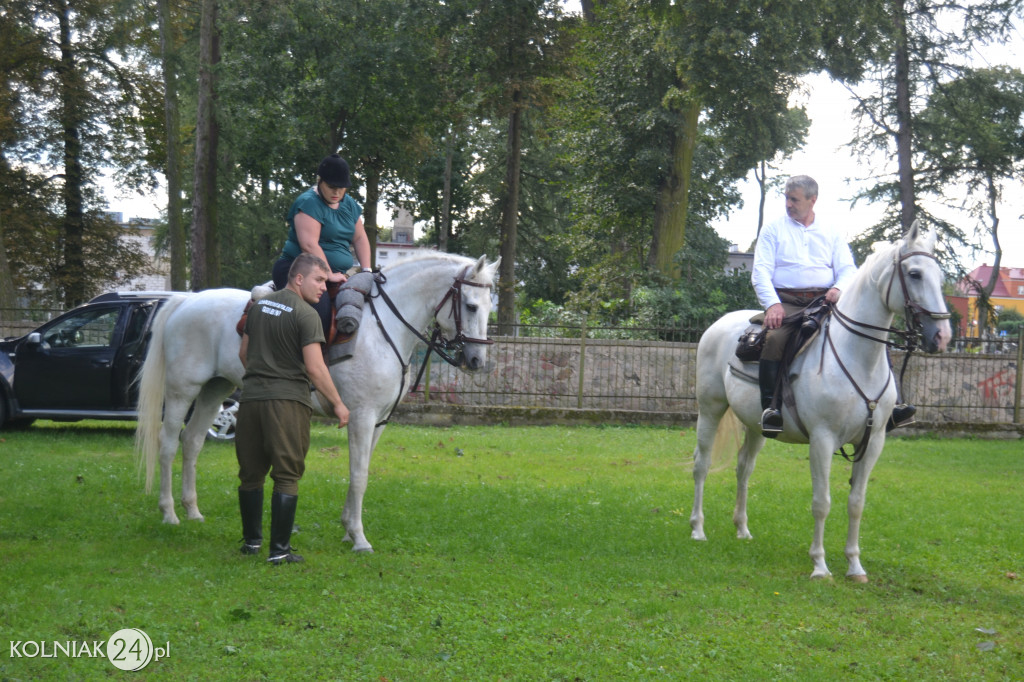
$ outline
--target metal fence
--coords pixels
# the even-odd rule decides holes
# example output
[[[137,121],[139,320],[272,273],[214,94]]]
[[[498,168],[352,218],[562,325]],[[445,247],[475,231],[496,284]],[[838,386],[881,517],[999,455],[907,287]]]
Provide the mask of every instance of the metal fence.
[[[634,411],[654,413],[696,413],[696,342],[703,330],[695,327],[672,329],[626,329],[529,326],[521,325],[514,336],[491,335],[496,343],[489,350],[487,371],[470,374],[458,371],[432,356],[426,380],[406,402],[437,405],[445,403],[470,406]],[[908,364],[902,388],[904,396],[918,407],[918,419],[923,422],[955,424],[1021,424],[1021,364],[1023,330],[1017,337],[988,340],[961,339],[942,355],[914,354]],[[892,352],[892,361],[897,373],[902,366],[903,353]],[[414,373],[425,359],[424,348],[415,359]],[[615,338],[628,335],[645,338]]]
[[[62,314],[64,310],[56,309],[26,308],[0,308],[0,338],[16,337],[24,335],[46,322]]]
[[[409,404],[623,411],[656,414],[696,414],[696,345],[705,327],[699,322],[672,328],[593,327],[584,320],[578,326],[518,325],[513,335],[501,336],[491,331],[495,344],[489,348],[488,370],[472,374],[457,371],[433,355],[421,388],[406,399]],[[903,382],[904,396],[918,407],[918,419],[930,423],[1021,424],[1022,380],[1022,353],[1024,328],[1015,337],[990,339],[956,339],[944,355],[913,354]],[[45,309],[0,309],[0,336],[19,336],[63,312]],[[421,348],[412,365],[413,377],[425,359],[425,348]],[[893,367],[901,368],[902,354],[892,353]]]

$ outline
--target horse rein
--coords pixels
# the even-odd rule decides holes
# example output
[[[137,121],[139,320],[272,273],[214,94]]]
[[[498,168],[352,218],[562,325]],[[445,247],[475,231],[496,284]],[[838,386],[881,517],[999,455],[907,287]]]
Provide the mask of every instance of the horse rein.
[[[893,267],[886,293],[885,303],[889,308],[889,300],[897,273],[904,299],[905,321],[908,329],[902,330],[891,327],[881,327],[853,320],[832,306],[831,311],[842,326],[852,333],[865,338],[905,352],[897,386],[899,392],[904,376],[911,355],[917,348],[920,342],[922,326],[918,317],[923,314],[937,320],[950,319],[951,313],[939,313],[928,310],[910,297],[901,263],[912,256],[924,256],[936,261],[938,260],[932,253],[915,251],[902,254],[897,250],[893,260]],[[890,368],[885,385],[876,399],[870,399],[857,383],[842,361],[831,338],[829,323],[826,319],[824,333],[830,349],[840,368],[864,401],[868,411],[865,434],[852,455],[847,455],[842,447],[839,452],[847,461],[856,462],[863,458],[874,422],[873,414],[879,400],[886,390],[893,377],[891,359],[886,353]],[[903,339],[903,344],[863,332],[855,327],[892,334]],[[824,354],[824,344],[822,350],[822,361]]]
[[[466,336],[462,328],[461,306],[462,300],[462,285],[491,289],[491,285],[471,281],[466,278],[472,266],[468,264],[456,277],[440,302],[433,310],[435,320],[447,302],[451,303],[450,317],[454,318],[456,331],[454,338],[448,339],[441,334],[440,326],[436,326],[430,338],[415,328],[406,320],[385,290],[383,285],[388,281],[382,271],[374,272],[374,281],[376,285],[376,294],[367,295],[371,310],[382,334],[395,353],[402,367],[402,384],[395,402],[385,419],[375,425],[379,426],[386,425],[405,393],[404,381],[410,364],[403,359],[400,352],[384,326],[374,302],[374,298],[380,298],[398,319],[421,341],[427,345],[427,358],[432,351],[454,367],[462,365],[459,357],[466,343],[491,345],[495,342],[490,339],[482,339]],[[425,361],[420,368],[415,382],[410,389],[410,393],[415,391],[422,377],[427,363]]]

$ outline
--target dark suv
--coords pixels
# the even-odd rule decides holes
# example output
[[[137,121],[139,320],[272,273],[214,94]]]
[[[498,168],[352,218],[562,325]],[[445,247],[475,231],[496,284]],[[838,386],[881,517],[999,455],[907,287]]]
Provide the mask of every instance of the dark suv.
[[[134,381],[143,362],[149,339],[149,330],[156,312],[172,294],[168,292],[116,292],[101,295],[81,306],[65,313],[23,336],[0,340],[0,426],[26,425],[39,418],[61,421],[76,421],[84,419],[136,420],[137,387]],[[230,439],[233,435],[235,404],[225,403],[225,410],[211,428],[211,437]]]

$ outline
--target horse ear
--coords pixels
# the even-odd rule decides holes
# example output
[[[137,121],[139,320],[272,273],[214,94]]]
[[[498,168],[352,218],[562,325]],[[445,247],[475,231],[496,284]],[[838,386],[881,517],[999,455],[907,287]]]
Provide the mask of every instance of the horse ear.
[[[934,250],[936,238],[936,234],[934,229],[926,229],[920,218],[917,218],[904,236],[904,248],[907,250],[920,250],[930,252]]]
[[[501,260],[500,256],[493,264],[488,264],[486,258],[486,254],[483,254],[478,260],[474,268],[474,274],[484,274],[485,279],[489,273],[489,278],[492,282]]]

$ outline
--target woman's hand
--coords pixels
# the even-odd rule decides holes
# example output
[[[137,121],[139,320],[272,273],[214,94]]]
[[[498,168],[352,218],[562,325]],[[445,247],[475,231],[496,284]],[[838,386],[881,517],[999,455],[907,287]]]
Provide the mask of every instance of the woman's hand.
[[[332,272],[328,278],[328,282],[333,283],[345,283],[348,278],[346,274],[341,272]]]

